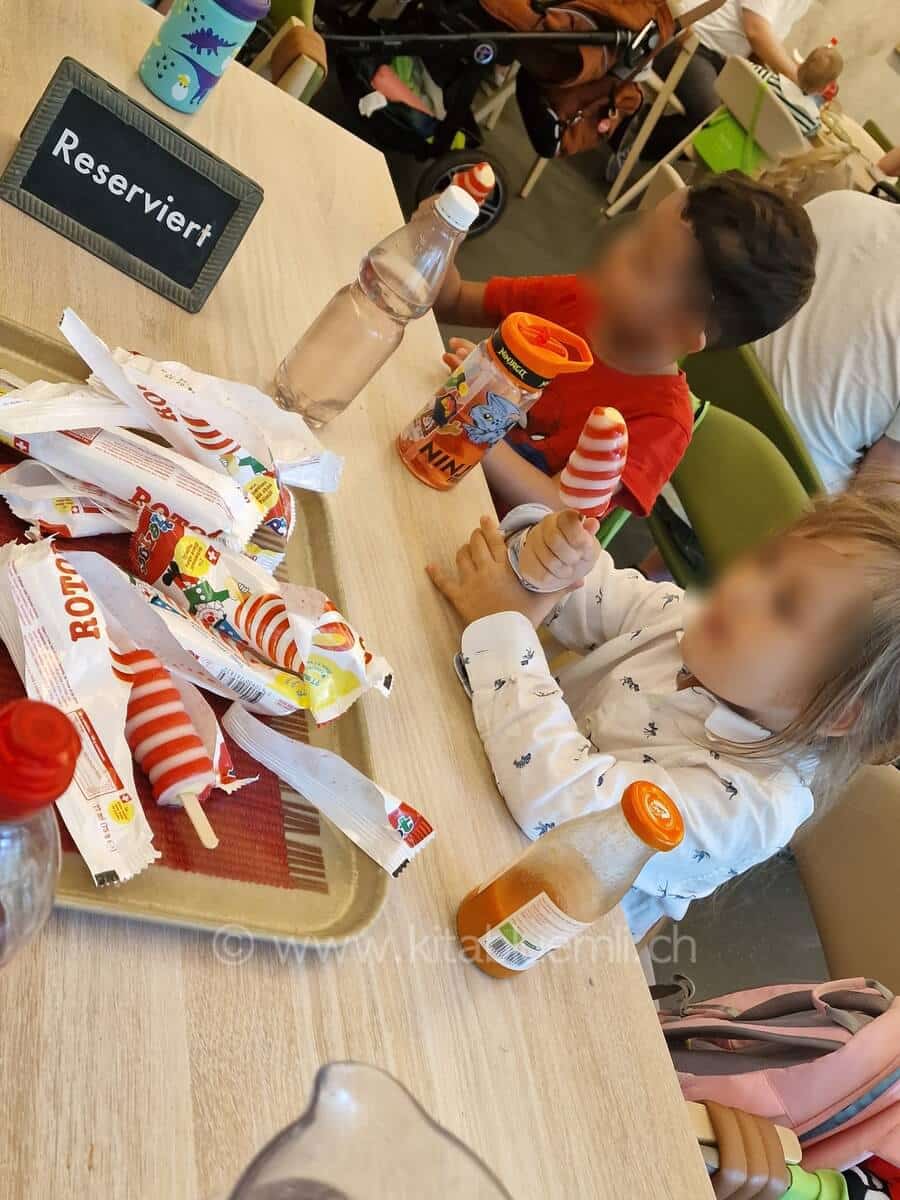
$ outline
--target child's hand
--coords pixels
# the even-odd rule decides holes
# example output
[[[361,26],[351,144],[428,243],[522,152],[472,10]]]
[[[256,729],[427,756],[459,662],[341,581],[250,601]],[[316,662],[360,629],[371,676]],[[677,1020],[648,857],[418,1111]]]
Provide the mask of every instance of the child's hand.
[[[454,372],[476,347],[476,343],[464,338],[454,337],[449,340],[449,350],[442,355],[443,361],[450,371]]]
[[[454,310],[459,301],[463,281],[458,267],[453,262],[445,276],[439,294],[433,306],[436,317],[440,320],[452,321],[454,317]],[[433,198],[429,198],[419,207],[433,203]]]
[[[542,589],[571,590],[580,584],[599,559],[601,547],[595,538],[600,524],[594,517],[583,520],[576,512],[569,510],[551,513],[530,530],[520,553],[518,567],[523,577],[534,586]]]
[[[536,626],[540,624],[558,601],[558,593],[544,594],[530,592],[520,584],[509,562],[506,544],[495,518],[486,516],[481,518],[480,527],[456,554],[456,576],[431,563],[426,568],[427,574],[467,625],[483,617],[509,611],[520,612]]]

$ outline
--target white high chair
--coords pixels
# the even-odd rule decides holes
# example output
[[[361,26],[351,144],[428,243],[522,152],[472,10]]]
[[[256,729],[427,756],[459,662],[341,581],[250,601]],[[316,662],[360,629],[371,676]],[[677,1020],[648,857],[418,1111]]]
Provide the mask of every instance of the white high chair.
[[[646,174],[606,209],[606,217],[612,217],[628,205],[650,186],[657,171],[690,151],[696,135],[724,111],[729,112],[750,135],[762,151],[764,158],[757,166],[758,172],[808,151],[808,143],[788,109],[764,82],[748,61],[738,56],[733,56],[727,60],[716,82],[716,91],[723,104],[669,152]]]

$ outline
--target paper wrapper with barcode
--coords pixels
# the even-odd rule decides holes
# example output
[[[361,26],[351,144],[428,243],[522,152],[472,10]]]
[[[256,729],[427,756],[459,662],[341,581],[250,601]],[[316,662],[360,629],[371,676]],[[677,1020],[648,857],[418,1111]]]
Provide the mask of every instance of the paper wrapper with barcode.
[[[109,635],[101,607],[75,568],[57,552],[50,541],[31,545],[8,544],[0,549],[0,634],[31,698],[52,704],[68,715],[81,736],[82,749],[72,784],[56,803],[60,814],[97,885],[125,882],[160,857],[152,843],[153,836],[135,789],[131,756],[124,734],[130,687],[117,678],[112,669]]]
[[[370,653],[361,638],[323,592],[313,588],[276,580],[256,562],[215,546],[209,540],[156,513],[144,509],[131,542],[130,563],[135,575],[161,592],[176,607],[222,637],[229,651],[236,649],[279,670],[280,685],[296,698],[297,706],[307,708],[318,722],[328,721],[341,714],[368,687],[390,690],[389,666]]]
[[[338,755],[291,739],[262,723],[239,705],[233,705],[225,715],[221,724],[234,742],[274,773],[318,809],[353,842],[391,875],[396,876],[434,837],[433,827],[422,814],[385,791]]]
[[[91,552],[71,552],[68,557],[106,610],[115,614],[136,644],[153,652],[167,668],[204,690],[241,702],[254,711],[271,715],[286,715],[301,709],[310,710],[319,721],[331,720],[347,709],[369,684],[361,682],[356,676],[324,664],[314,670],[309,668],[302,676],[271,666],[230,638],[224,637],[188,612],[175,607],[158,590],[136,578],[127,575],[102,556]],[[367,667],[371,684],[387,693],[391,682],[389,669],[384,661],[374,660]]]

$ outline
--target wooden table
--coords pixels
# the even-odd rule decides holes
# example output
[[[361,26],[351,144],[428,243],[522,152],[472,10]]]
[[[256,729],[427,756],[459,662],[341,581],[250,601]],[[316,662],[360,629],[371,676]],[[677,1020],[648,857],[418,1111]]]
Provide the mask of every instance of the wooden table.
[[[451,661],[460,631],[422,572],[427,558],[447,559],[490,503],[481,476],[468,479],[452,498],[427,491],[407,474],[394,454],[393,436],[440,376],[438,330],[430,316],[409,329],[404,346],[352,410],[327,431],[326,443],[348,456],[344,485],[330,506],[349,614],[394,664],[398,681],[392,701],[364,700],[377,779],[392,792],[422,805],[439,829],[438,842],[393,885],[386,910],[370,937],[320,961],[261,946],[241,968],[221,965],[207,935],[57,913],[44,933],[0,978],[0,1044],[6,1117],[0,1135],[2,1194],[26,1200],[65,1195],[200,1200],[227,1186],[258,1147],[304,1108],[315,1071],[324,1061],[353,1058],[385,1066],[410,1087],[430,1112],[488,1160],[518,1200],[606,1198],[625,1188],[634,1200],[697,1200],[710,1192],[636,957],[617,914],[608,921],[593,964],[550,965],[508,985],[457,961],[451,921],[459,898],[517,851],[522,840],[496,791]],[[240,68],[233,68],[199,115],[184,119],[155,102],[134,72],[159,18],[134,0],[0,2],[0,161],[5,162],[34,103],[63,55],[75,57],[259,181],[267,196],[256,221],[201,314],[187,315],[11,207],[0,205],[0,311],[51,334],[68,303],[105,339],[265,386],[276,363],[338,284],[353,276],[361,252],[400,223],[400,212],[382,155]]]

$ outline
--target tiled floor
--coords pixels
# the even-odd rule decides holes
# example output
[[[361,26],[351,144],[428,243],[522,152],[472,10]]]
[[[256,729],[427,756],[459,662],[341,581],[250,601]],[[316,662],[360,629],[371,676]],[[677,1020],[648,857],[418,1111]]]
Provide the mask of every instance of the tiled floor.
[[[709,900],[695,904],[680,928],[677,963],[657,962],[657,976],[664,981],[675,970],[691,975],[703,997],[767,982],[824,979],[827,973],[803,889],[792,861],[784,859],[765,865]],[[465,243],[458,259],[464,274],[472,279],[485,279],[494,274],[568,273],[579,269],[595,254],[612,229],[602,214],[605,151],[550,164],[528,201],[513,195],[501,222],[489,234]],[[514,101],[509,103],[496,130],[488,136],[487,147],[502,158],[515,193],[534,159]],[[618,565],[630,565],[641,560],[652,543],[643,522],[632,517],[611,546]],[[415,184],[422,167],[411,159],[394,156],[389,161],[402,203],[407,211],[413,207]],[[334,112],[333,94],[328,100],[327,109]]]

